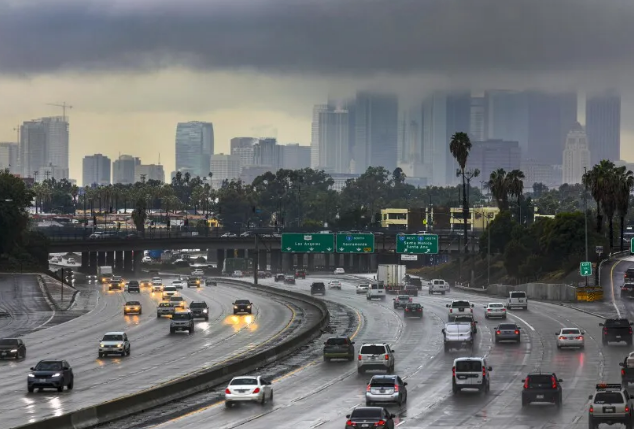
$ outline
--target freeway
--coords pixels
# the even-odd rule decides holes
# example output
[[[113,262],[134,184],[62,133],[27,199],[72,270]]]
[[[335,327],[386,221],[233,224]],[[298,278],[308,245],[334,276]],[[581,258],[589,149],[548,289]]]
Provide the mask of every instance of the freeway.
[[[0,362],[3,382],[0,391],[0,413],[3,419],[3,427],[8,428],[81,408],[143,390],[202,368],[223,362],[248,352],[254,348],[290,332],[302,325],[305,314],[295,305],[256,293],[223,285],[198,289],[184,289],[181,294],[188,300],[205,300],[210,306],[210,322],[197,321],[194,335],[181,334],[169,335],[169,319],[157,319],[155,309],[160,297],[152,295],[147,288],[140,295],[123,292],[108,292],[106,286],[94,285],[102,291],[95,307],[90,313],[57,326],[29,334],[24,337],[28,350],[27,360]],[[42,358],[57,358],[69,360],[75,374],[74,390],[60,393],[50,390],[28,394],[26,390],[26,377],[30,367]],[[131,356],[123,358],[115,357],[97,359],[97,348],[102,335],[109,331],[126,331],[131,341]],[[254,304],[254,316],[233,316],[231,304],[236,299],[250,299]],[[139,300],[144,310],[141,316],[123,316],[123,305],[126,299]],[[172,283],[168,277],[164,275],[164,284]]]
[[[396,372],[408,382],[409,400],[401,407],[389,406],[390,411],[397,415],[396,424],[401,428],[467,427],[472,428],[587,428],[587,398],[594,390],[594,384],[603,381],[616,382],[620,380],[618,363],[629,350],[619,345],[601,346],[600,318],[571,308],[532,301],[528,311],[509,311],[509,321],[517,322],[522,328],[522,344],[494,344],[493,329],[499,322],[484,319],[482,305],[495,299],[453,291],[447,296],[428,296],[424,287],[423,294],[414,300],[424,304],[425,320],[404,320],[401,311],[392,309],[390,297],[384,302],[366,300],[364,295],[356,295],[354,287],[360,280],[345,276],[342,290],[329,290],[325,299],[350,306],[358,312],[359,326],[355,339],[357,348],[364,342],[387,341],[394,347],[396,356]],[[370,375],[357,375],[355,362],[327,363],[317,360],[308,363],[301,369],[274,380],[275,402],[263,408],[256,405],[226,409],[219,403],[154,426],[134,426],[161,429],[191,429],[204,427],[213,420],[214,427],[226,429],[235,428],[343,428],[346,416],[353,407],[364,404],[364,390]],[[490,395],[466,392],[454,396],[451,391],[451,369],[454,358],[470,353],[443,352],[441,328],[447,317],[446,303],[457,298],[469,299],[476,303],[475,312],[480,325],[474,356],[486,356],[493,369]],[[521,405],[522,378],[533,370],[554,371],[563,381],[563,406],[559,409],[551,405],[534,404],[523,409]],[[578,327],[586,331],[586,350],[557,350],[554,335],[562,327]],[[309,277],[293,286],[277,286],[309,293],[310,281],[329,279]]]
[[[40,329],[54,321],[55,313],[48,304],[35,275],[0,274],[0,312],[7,312],[9,316],[0,318],[0,337],[16,337]]]

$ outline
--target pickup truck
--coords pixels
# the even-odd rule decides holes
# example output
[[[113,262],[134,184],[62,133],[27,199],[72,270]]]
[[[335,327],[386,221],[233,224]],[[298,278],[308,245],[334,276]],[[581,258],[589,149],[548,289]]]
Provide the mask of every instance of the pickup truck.
[[[473,314],[473,310],[474,304],[472,304],[468,301],[464,300],[455,300],[450,304],[445,305],[448,309],[448,321],[452,322],[455,317],[459,315],[468,314]]]
[[[633,337],[632,323],[627,319],[606,319],[604,323],[600,323],[599,326],[603,327],[602,334],[602,344],[606,345],[610,342],[624,342],[628,345],[632,345],[632,335]]]
[[[625,279],[625,281],[621,289],[620,295],[621,297],[634,298],[634,279],[627,278],[629,279]]]
[[[631,383],[634,383],[634,352],[630,352],[628,356],[625,357],[624,361],[619,363],[619,366],[621,366],[621,376],[622,384],[626,386]]]
[[[454,317],[454,323],[469,323],[471,327],[472,334],[476,335],[478,331],[477,328],[477,324],[478,322],[474,320],[473,314],[461,314],[463,315],[458,315]]]
[[[412,298],[408,295],[399,295],[395,298],[394,299],[394,304],[393,302],[394,309],[404,308],[406,305],[412,302]]]

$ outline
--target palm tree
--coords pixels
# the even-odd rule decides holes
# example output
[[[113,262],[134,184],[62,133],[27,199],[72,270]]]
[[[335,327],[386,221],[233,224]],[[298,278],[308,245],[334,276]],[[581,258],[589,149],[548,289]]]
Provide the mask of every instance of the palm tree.
[[[616,171],[617,179],[616,202],[616,209],[619,216],[620,230],[620,251],[624,251],[624,228],[625,218],[629,210],[630,196],[632,189],[634,186],[634,174],[631,170],[626,170],[626,167],[619,167]]]
[[[513,170],[507,174],[506,180],[508,181],[508,193],[512,196],[517,197],[518,209],[518,220],[520,224],[522,224],[521,213],[521,198],[523,194],[524,185],[522,180],[526,178],[524,174],[521,170]]]
[[[606,160],[602,160],[591,169],[584,174],[581,182],[589,189],[591,194],[597,205],[597,222],[596,231],[601,234],[603,223],[603,214],[605,214],[605,210],[602,203],[607,199],[604,197],[614,191],[611,187],[610,178],[611,171],[616,167],[613,162]]]
[[[468,232],[468,203],[466,193],[466,189],[465,170],[469,154],[472,147],[472,144],[467,133],[461,132],[456,132],[451,138],[449,148],[452,155],[459,164],[462,177],[463,197],[463,220],[465,243],[465,253],[468,253],[468,247],[469,243],[466,239]]]
[[[143,197],[137,199],[136,206],[131,215],[133,221],[136,227],[137,231],[141,232],[143,236],[145,232],[145,222],[147,218],[146,201]]]
[[[508,175],[504,169],[501,168],[492,172],[491,172],[489,180],[486,185],[486,186],[490,191],[497,204],[500,211],[509,211],[509,206],[508,195],[510,194]]]

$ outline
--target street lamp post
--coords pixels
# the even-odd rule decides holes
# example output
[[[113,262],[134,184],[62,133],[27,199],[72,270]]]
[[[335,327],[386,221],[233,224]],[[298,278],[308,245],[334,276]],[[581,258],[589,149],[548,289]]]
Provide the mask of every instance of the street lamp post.
[[[588,250],[588,226],[587,203],[587,184],[584,189],[584,216],[585,226],[584,230],[585,238],[585,261],[589,261]],[[588,287],[588,276],[585,276],[585,286]],[[588,168],[584,167],[584,175],[587,174],[587,169]],[[598,276],[598,267],[597,265],[597,278]],[[598,283],[594,285],[599,286]]]

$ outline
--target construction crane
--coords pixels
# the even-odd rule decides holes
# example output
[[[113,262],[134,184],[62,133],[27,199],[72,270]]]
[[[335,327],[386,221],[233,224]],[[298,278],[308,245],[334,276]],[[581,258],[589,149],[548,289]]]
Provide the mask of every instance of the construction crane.
[[[47,104],[47,105],[62,108],[63,112],[63,118],[65,122],[67,122],[66,118],[67,118],[66,114],[66,110],[68,109],[72,109],[74,107],[65,103],[67,102],[63,102],[62,104],[48,103]]]

